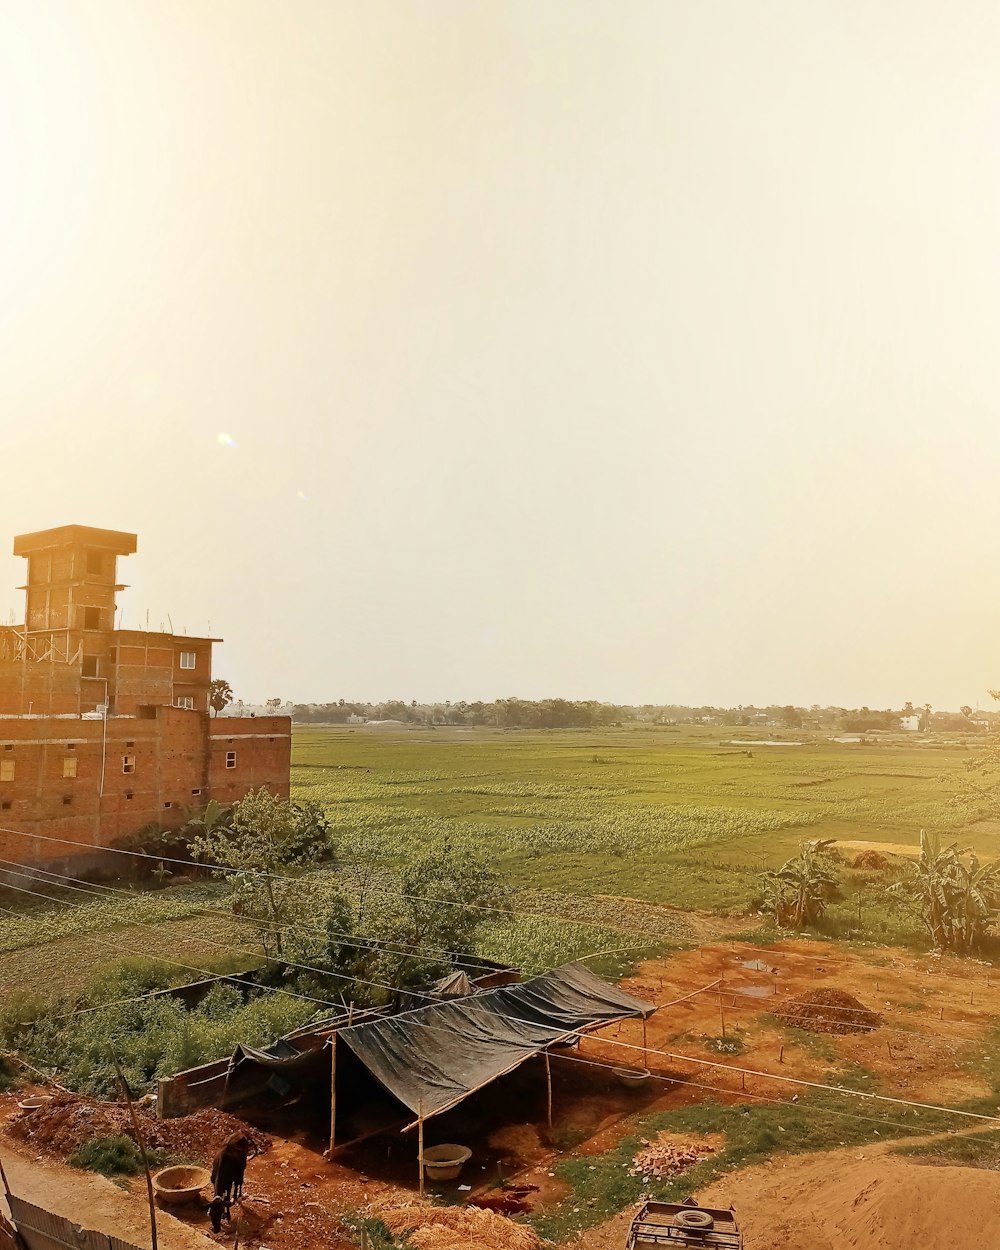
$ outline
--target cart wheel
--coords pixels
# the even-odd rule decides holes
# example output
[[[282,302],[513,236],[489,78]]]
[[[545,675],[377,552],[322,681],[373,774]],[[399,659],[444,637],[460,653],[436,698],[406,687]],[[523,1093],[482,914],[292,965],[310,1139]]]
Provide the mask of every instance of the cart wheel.
[[[678,1212],[674,1219],[674,1223],[682,1228],[706,1230],[714,1226],[714,1219],[708,1212],[696,1209],[691,1210]]]

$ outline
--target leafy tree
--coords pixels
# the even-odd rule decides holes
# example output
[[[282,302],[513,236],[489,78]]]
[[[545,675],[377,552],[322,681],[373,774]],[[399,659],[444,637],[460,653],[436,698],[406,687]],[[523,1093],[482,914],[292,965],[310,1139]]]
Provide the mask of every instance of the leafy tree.
[[[209,691],[209,703],[216,716],[227,706],[234,701],[234,692],[226,679],[216,678],[211,681]]]
[[[283,928],[308,910],[314,886],[302,875],[307,868],[329,856],[333,848],[325,815],[316,803],[297,805],[276,797],[264,788],[250,792],[233,807],[228,825],[220,825],[193,840],[192,855],[218,867],[217,875],[227,879],[231,909],[256,927],[265,955],[282,956],[284,949]]]
[[[279,697],[274,697],[267,700],[265,705],[268,712],[275,716],[283,705],[284,701]]]
[[[832,839],[803,842],[798,856],[788,860],[778,869],[765,872],[763,879],[764,905],[772,911],[778,924],[800,929],[819,920],[838,887],[838,876],[821,853],[834,844]]]
[[[454,966],[447,952],[473,952],[478,931],[489,913],[482,909],[493,908],[502,913],[508,911],[508,892],[498,873],[482,860],[446,840],[430,846],[402,872],[398,895],[381,893],[364,904],[364,928],[355,905],[339,892],[329,902],[326,949],[317,959],[317,966],[357,979],[352,991],[356,1002],[384,1001],[389,991],[427,986]]]
[[[891,887],[892,892],[903,894],[914,904],[935,948],[963,954],[978,949],[1000,913],[1000,863],[983,865],[969,848],[959,851],[954,843],[942,848],[939,835],[920,831],[920,857],[916,860],[904,859],[907,878]]]

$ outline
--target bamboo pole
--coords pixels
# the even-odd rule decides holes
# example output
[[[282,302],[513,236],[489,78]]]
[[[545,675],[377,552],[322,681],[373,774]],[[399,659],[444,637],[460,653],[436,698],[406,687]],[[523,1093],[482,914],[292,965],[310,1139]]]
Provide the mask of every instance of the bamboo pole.
[[[545,1060],[547,1083],[547,1121],[550,1134],[553,1128],[553,1096],[551,1070],[550,1057],[549,1052],[546,1048],[545,1055]]]
[[[723,998],[720,993],[719,1002],[721,1026],[721,1034],[722,1038],[726,1038],[726,1029]]]
[[[7,1197],[10,1197],[11,1192],[7,1176],[3,1165],[2,1158],[0,1158],[0,1181],[2,1181],[4,1192]]]
[[[422,1100],[418,1102],[418,1153],[419,1175],[419,1194],[422,1199],[424,1195],[424,1123],[422,1111]]]
[[[151,1230],[151,1250],[158,1250],[156,1215],[153,1186],[144,1137],[134,1107],[130,1090],[116,1053],[109,1043],[110,1050],[116,1071],[127,1105],[130,1118],[142,1159],[146,1181]]]
[[[647,1030],[647,1018],[643,1015],[642,1020],[643,1052],[643,1063],[644,1067],[648,1067]]]
[[[335,1145],[336,1129],[336,1031],[330,1036],[331,1058],[331,1085],[330,1108],[330,1128],[328,1152],[328,1157],[332,1157]]]

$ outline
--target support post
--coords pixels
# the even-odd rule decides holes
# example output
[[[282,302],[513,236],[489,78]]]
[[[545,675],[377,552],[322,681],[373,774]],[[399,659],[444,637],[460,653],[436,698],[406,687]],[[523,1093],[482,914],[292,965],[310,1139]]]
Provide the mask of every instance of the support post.
[[[158,1250],[156,1212],[152,1180],[144,1138],[133,1103],[130,1089],[122,1071],[116,1052],[109,1046],[120,1085],[126,1101],[129,1115],[139,1148],[145,1174],[151,1229],[151,1250]]]
[[[545,1059],[547,1083],[547,1117],[548,1129],[551,1135],[553,1127],[553,1097],[550,1058],[548,1049],[545,1050]]]
[[[332,1157],[335,1145],[336,1125],[336,1031],[330,1035],[331,1059],[331,1084],[330,1107],[330,1125],[328,1157]]]
[[[720,992],[719,1000],[721,1029],[721,1034],[722,1038],[726,1038],[726,1029],[723,998]]]
[[[2,1181],[4,1192],[6,1197],[10,1197],[11,1192],[7,1176],[3,1164],[2,1159],[0,1159],[0,1181]]]
[[[418,1154],[419,1176],[419,1194],[422,1199],[424,1195],[424,1124],[422,1112],[422,1100],[418,1104]]]
[[[642,1020],[643,1052],[643,1066],[648,1068],[647,1030],[647,1018],[643,1015]]]

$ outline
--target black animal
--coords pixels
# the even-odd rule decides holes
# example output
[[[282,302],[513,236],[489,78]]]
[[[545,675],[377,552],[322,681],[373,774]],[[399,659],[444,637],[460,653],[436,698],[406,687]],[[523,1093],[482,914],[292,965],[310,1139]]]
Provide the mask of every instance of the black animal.
[[[249,1157],[258,1152],[251,1139],[245,1134],[233,1134],[226,1142],[213,1161],[211,1176],[214,1194],[209,1210],[213,1231],[220,1232],[223,1215],[230,1222],[232,1201],[241,1199],[246,1165]]]

